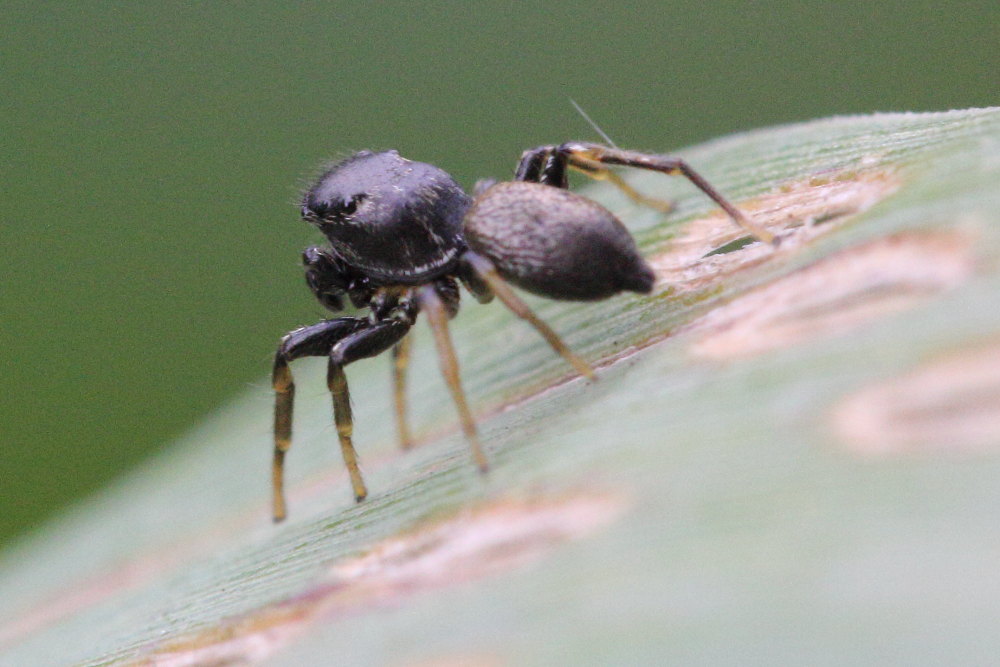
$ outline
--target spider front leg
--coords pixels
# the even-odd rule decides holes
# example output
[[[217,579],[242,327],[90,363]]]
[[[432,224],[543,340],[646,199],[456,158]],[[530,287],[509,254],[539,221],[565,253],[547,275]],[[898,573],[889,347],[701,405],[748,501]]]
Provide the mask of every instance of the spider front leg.
[[[285,454],[291,446],[292,424],[295,386],[289,364],[296,359],[309,356],[326,356],[337,342],[368,326],[368,320],[346,317],[321,322],[317,324],[292,331],[283,337],[276,353],[273,366],[272,383],[276,397],[274,417],[273,492],[273,519],[280,522],[286,515],[286,505],[283,489],[283,471]]]
[[[371,324],[341,340],[330,350],[327,381],[333,400],[335,422],[344,461],[349,473],[356,502],[366,498],[367,492],[357,462],[357,456],[352,442],[353,430],[353,423],[347,379],[343,367],[359,359],[376,356],[397,344],[409,331],[412,323],[399,319],[385,319]]]
[[[356,499],[361,501],[366,494],[351,440],[353,425],[346,379],[342,367],[358,359],[377,355],[397,343],[409,331],[410,323],[400,320],[384,320],[373,324],[367,319],[345,317],[326,321],[290,332],[282,340],[275,357],[272,378],[276,397],[274,420],[273,495],[273,517],[276,522],[285,519],[287,511],[283,485],[285,455],[291,445],[293,410],[295,387],[289,364],[296,359],[309,356],[329,356],[328,385],[333,396],[335,419],[343,456],[347,465]]]

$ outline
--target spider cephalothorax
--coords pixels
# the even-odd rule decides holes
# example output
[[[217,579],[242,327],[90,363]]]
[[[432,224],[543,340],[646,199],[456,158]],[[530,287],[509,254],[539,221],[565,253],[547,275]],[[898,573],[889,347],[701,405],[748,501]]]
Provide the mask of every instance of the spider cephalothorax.
[[[302,207],[303,218],[316,225],[329,240],[333,251],[349,265],[378,280],[403,284],[418,284],[443,274],[453,267],[464,244],[462,234],[462,219],[472,200],[446,172],[434,166],[404,159],[395,150],[375,154],[364,150],[330,168],[305,195]]]
[[[353,423],[344,365],[393,349],[397,419],[404,448],[411,443],[405,417],[404,383],[408,348],[406,336],[421,311],[427,315],[441,360],[442,371],[459,412],[462,427],[480,470],[488,467],[461,384],[446,322],[458,312],[460,282],[483,304],[497,295],[513,312],[534,325],[556,351],[586,377],[595,377],[589,365],[570,351],[558,336],[518,298],[507,283],[551,299],[600,300],[623,291],[650,292],[656,277],[623,224],[605,207],[567,190],[567,168],[612,181],[640,203],[664,204],[640,196],[606,166],[631,166],[685,176],[721,206],[734,221],[762,241],[774,242],[773,235],[752,225],[682,160],[590,144],[570,143],[525,151],[512,181],[485,187],[472,199],[440,168],[403,158],[396,152],[359,152],[329,168],[303,196],[302,217],[320,229],[330,246],[307,248],[302,255],[308,285],[320,303],[333,312],[341,311],[345,295],[355,307],[370,309],[366,317],[338,317],[292,331],[282,338],[274,361],[273,384],[276,393],[274,467],[274,518],[281,521],[286,513],[282,479],[284,455],[290,446],[294,385],[288,363],[303,356],[328,356],[328,385],[332,394],[338,437],[357,501],[368,494],[358,467],[352,440]]]

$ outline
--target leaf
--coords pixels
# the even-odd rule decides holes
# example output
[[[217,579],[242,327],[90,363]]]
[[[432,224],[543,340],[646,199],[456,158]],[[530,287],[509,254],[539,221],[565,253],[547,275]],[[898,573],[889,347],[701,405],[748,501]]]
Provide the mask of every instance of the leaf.
[[[467,306],[451,325],[464,379],[494,469],[481,477],[470,461],[426,331],[418,330],[410,394],[420,446],[404,454],[395,447],[387,358],[350,366],[358,449],[372,496],[356,506],[337,450],[321,364],[297,363],[296,439],[289,455],[290,520],[276,527],[268,521],[271,394],[265,382],[194,429],[167,453],[33,536],[6,549],[0,561],[0,662],[13,665],[83,663],[223,664],[268,661],[275,664],[650,664],[668,662],[989,662],[1000,648],[994,625],[1000,610],[1000,486],[1000,109],[837,118],[731,136],[682,154],[738,206],[783,238],[778,249],[748,242],[691,184],[655,174],[622,172],[637,190],[678,203],[670,215],[634,205],[611,186],[597,183],[582,191],[614,210],[632,229],[661,279],[654,294],[586,304],[528,300],[574,349],[599,366],[597,383],[576,378],[535,333],[500,307]]]

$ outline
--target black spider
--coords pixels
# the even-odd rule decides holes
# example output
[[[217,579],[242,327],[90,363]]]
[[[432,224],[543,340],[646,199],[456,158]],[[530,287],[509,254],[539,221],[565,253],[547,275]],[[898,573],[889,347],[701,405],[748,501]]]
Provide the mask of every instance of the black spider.
[[[344,365],[394,349],[396,410],[403,447],[409,446],[403,390],[408,355],[407,334],[421,311],[428,314],[443,372],[477,465],[485,471],[488,467],[461,384],[446,322],[459,311],[459,281],[483,304],[498,296],[515,314],[531,323],[558,353],[586,377],[595,377],[589,365],[570,351],[558,336],[519,299],[507,284],[553,299],[599,300],[625,290],[648,294],[656,278],[622,223],[603,206],[567,190],[567,168],[574,168],[596,178],[610,180],[639,202],[649,203],[606,166],[631,166],[685,176],[723,208],[736,223],[764,242],[774,242],[773,235],[752,225],[682,160],[575,142],[525,151],[512,181],[483,186],[470,198],[447,173],[431,165],[404,159],[396,152],[360,152],[329,169],[303,196],[302,217],[319,228],[330,245],[305,249],[303,258],[308,285],[319,301],[332,312],[342,311],[344,295],[357,307],[370,309],[367,317],[338,317],[292,331],[282,338],[274,360],[273,385],[276,392],[273,477],[275,521],[286,517],[282,472],[285,452],[290,448],[294,386],[288,363],[303,356],[328,356],[328,377],[339,441],[357,501],[367,496],[352,443],[352,417]]]

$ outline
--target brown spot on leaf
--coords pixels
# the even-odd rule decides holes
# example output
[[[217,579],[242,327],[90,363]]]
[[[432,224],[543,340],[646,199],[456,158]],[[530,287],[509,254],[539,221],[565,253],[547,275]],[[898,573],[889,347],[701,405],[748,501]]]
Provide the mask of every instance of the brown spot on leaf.
[[[160,667],[170,667],[243,665],[263,662],[277,650],[305,632],[312,617],[312,610],[307,604],[283,604],[274,607],[266,608],[254,614],[224,621],[219,626],[211,626],[197,633],[166,641],[156,646],[153,652],[144,656],[132,664]]]
[[[426,526],[409,534],[388,540],[374,548],[366,555],[334,567],[333,575],[336,580],[363,583],[369,590],[392,594],[412,591],[415,584],[422,588],[436,587],[475,579],[536,560],[561,542],[586,536],[618,515],[624,506],[618,497],[581,495],[556,501],[506,501],[463,512],[448,520]]]
[[[837,405],[832,414],[834,430],[850,448],[865,454],[885,454],[918,451],[975,451],[1000,448],[1000,341],[994,341],[931,361],[902,376],[872,384],[848,396]]]
[[[223,620],[220,624],[157,644],[141,660],[142,664],[167,665],[236,664],[261,661],[303,633],[317,620],[357,613],[379,606],[398,606],[411,596],[505,572],[538,561],[563,543],[586,536],[605,526],[622,513],[627,504],[621,496],[582,494],[558,498],[498,500],[442,519],[429,521],[404,534],[382,541],[363,555],[333,564],[326,579],[296,596],[237,617]]]
[[[943,291],[956,287],[972,273],[974,262],[971,233],[952,231],[906,232],[842,251],[747,294],[711,312],[692,325],[690,330],[701,334],[690,350],[697,356],[722,359],[742,357],[846,332],[871,320],[903,310]]]
[[[786,255],[806,243],[834,229],[851,216],[866,210],[898,189],[899,181],[895,175],[884,171],[844,172],[815,176],[807,180],[788,184],[777,191],[748,201],[739,202],[739,208],[756,224],[774,233],[781,240],[778,248],[755,241],[721,212],[688,222],[665,252],[648,258],[657,275],[658,284],[668,286],[677,293],[705,289],[720,278],[746,268],[758,265],[778,255]]]

